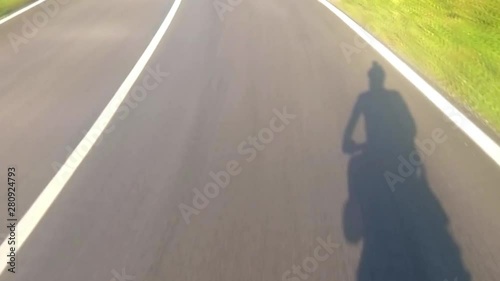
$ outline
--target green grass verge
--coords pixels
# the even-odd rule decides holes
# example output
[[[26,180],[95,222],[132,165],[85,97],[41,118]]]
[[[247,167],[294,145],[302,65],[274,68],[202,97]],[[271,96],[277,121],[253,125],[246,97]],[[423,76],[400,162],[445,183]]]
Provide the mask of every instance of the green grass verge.
[[[500,9],[499,0],[342,0],[333,2],[364,26],[369,26],[369,31],[383,41],[404,59],[410,63],[419,71],[445,90],[456,100],[471,109],[491,125],[496,131],[500,133]]]
[[[15,10],[20,8],[31,2],[33,2],[33,0],[0,0],[0,18],[1,18],[14,11]]]

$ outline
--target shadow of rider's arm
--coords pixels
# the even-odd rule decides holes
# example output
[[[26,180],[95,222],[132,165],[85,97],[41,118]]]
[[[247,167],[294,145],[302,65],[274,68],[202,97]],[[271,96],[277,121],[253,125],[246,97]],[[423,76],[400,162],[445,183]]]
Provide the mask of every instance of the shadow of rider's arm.
[[[344,131],[342,147],[342,151],[347,154],[351,154],[359,150],[359,145],[353,140],[353,136],[354,130],[360,118],[363,111],[362,106],[361,95],[357,101],[354,107],[350,117],[347,123],[347,125]]]

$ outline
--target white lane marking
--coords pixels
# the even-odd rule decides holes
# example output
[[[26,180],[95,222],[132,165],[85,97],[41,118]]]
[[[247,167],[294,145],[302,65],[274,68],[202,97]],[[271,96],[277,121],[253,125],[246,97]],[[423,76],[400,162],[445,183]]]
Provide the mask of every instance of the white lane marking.
[[[48,1],[46,0],[39,0],[9,15],[1,19],[0,20],[0,25],[6,22],[23,13],[37,6],[42,3]]]
[[[317,0],[338,17],[362,38],[397,70],[425,96],[439,109],[459,128],[483,150],[496,164],[500,166],[500,146],[448,101],[436,90],[391,51],[345,14],[326,0]],[[449,117],[451,113],[453,118]]]
[[[144,69],[165,34],[181,4],[182,0],[175,0],[168,14],[146,49],[140,58],[105,108],[86,135],[83,139],[88,141],[84,142],[82,140],[68,158],[67,162],[72,159],[72,164],[64,163],[63,168],[60,169],[31,206],[17,226],[17,234],[16,249],[17,253],[19,250],[63,189],[68,181],[91,149],[95,142],[99,138],[121,104]],[[10,247],[5,240],[0,246],[0,275],[4,271],[7,265],[7,261],[6,256]],[[91,136],[89,132],[98,132],[99,137]],[[89,140],[92,140],[92,145],[87,145]]]

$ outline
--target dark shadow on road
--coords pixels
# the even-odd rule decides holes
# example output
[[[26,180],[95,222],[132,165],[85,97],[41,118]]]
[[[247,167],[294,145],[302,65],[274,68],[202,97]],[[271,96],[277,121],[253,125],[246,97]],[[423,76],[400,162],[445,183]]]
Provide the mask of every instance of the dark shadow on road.
[[[415,145],[416,127],[413,118],[400,94],[384,87],[385,73],[383,68],[375,61],[368,73],[370,89],[359,96],[345,130],[342,151],[351,155],[348,171],[349,198],[344,207],[344,233],[349,243],[359,243],[363,239],[363,249],[358,270],[358,281],[470,281],[470,277],[462,262],[459,249],[447,229],[449,222],[447,215],[428,185],[424,167],[419,163],[421,154]],[[353,132],[362,117],[365,125],[366,142],[361,145],[353,140]]]

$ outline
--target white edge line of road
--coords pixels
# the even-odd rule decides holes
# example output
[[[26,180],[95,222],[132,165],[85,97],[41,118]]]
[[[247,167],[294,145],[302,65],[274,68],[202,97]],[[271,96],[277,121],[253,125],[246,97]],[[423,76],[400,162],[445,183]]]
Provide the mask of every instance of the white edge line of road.
[[[393,66],[397,70],[425,96],[453,122],[458,127],[484,151],[496,164],[500,166],[500,146],[468,118],[463,114],[436,90],[390,50],[374,37],[344,13],[327,0],[317,0],[332,12],[354,31]],[[449,118],[450,110],[453,114],[454,118]]]
[[[60,170],[55,175],[22,218],[17,226],[16,247],[17,252],[38,224],[49,208],[63,189],[75,171],[82,162],[104,130],[144,69],[167,31],[182,1],[183,0],[175,0],[166,17],[146,49],[140,58],[112,98],[86,135],[70,155]],[[6,255],[9,249],[8,240],[5,240],[0,246],[0,275],[3,273],[7,265]],[[92,145],[85,144],[83,140],[92,140]],[[89,135],[92,132],[99,132],[98,137]],[[69,159],[73,159],[74,163],[70,165],[66,165]]]
[[[19,10],[1,19],[0,20],[0,25],[3,24],[8,21],[25,12],[37,6],[42,3],[48,1],[46,0],[39,0]]]

